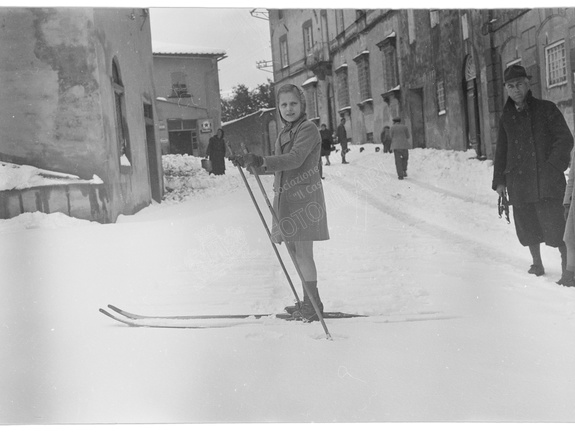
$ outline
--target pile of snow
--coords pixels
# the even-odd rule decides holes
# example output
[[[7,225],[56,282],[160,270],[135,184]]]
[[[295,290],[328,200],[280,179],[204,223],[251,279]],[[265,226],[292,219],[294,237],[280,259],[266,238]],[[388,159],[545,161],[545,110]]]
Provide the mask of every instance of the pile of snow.
[[[11,219],[0,221],[0,234],[5,233],[20,231],[23,229],[27,230],[34,229],[47,229],[54,230],[63,228],[87,226],[98,223],[71,217],[62,213],[47,214],[40,212],[34,212],[32,213],[23,213]]]
[[[217,176],[209,173],[201,166],[201,158],[187,155],[164,155],[162,158],[164,174],[164,181],[166,192],[163,200],[168,203],[176,203],[184,201],[191,198],[203,198],[232,192],[243,186],[243,182],[237,169],[226,158],[226,174]]]
[[[51,171],[38,168],[33,166],[25,165],[19,165],[2,162],[0,165],[0,190],[26,189],[31,187],[52,185],[59,184],[82,183],[88,183],[101,184],[102,180],[95,174],[92,180],[82,180],[77,176],[70,174]]]

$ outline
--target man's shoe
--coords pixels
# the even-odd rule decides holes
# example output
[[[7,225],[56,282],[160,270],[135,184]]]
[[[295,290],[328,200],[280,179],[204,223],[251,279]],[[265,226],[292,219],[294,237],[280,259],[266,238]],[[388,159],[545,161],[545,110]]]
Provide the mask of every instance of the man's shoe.
[[[403,176],[406,177],[407,177],[407,173],[405,170]]]
[[[400,180],[403,180],[405,178],[402,176],[398,176],[399,181]]]
[[[560,280],[556,282],[559,285],[570,287],[575,287],[575,274],[573,271],[567,270],[565,269],[562,273]]]
[[[571,277],[571,278],[564,276],[562,276],[560,280],[556,282],[559,286],[560,285],[568,287],[575,287],[575,278]]]
[[[537,276],[541,276],[545,274],[545,271],[543,266],[538,264],[533,264],[528,271],[529,274],[533,274]]]

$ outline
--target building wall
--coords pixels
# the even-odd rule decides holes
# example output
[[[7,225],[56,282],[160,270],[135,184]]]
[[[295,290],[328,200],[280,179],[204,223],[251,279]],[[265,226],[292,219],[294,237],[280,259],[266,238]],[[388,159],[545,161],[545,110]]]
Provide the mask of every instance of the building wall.
[[[350,110],[346,110],[340,103],[337,97],[337,73],[333,78],[336,90],[335,103],[338,117],[345,117],[348,134],[351,138],[351,142],[357,144],[369,141],[368,134],[372,137],[372,142],[381,142],[380,136],[385,125],[390,126],[396,110],[393,97],[386,102],[383,96],[387,89],[384,84],[384,70],[383,55],[378,45],[391,34],[398,31],[398,23],[396,17],[387,10],[376,10],[370,11],[366,14],[364,23],[355,21],[355,11],[345,10],[343,15],[345,28],[344,32],[337,34],[337,28],[335,24],[335,11],[329,11],[332,18],[330,22],[330,49],[333,59],[333,68],[336,69],[347,63]],[[371,97],[372,101],[362,105],[363,100],[360,91],[358,63],[354,60],[361,52],[368,52]]]
[[[160,127],[160,138],[162,142],[162,151],[167,154],[170,150],[168,128],[166,120],[175,118],[193,120],[197,123],[198,148],[194,155],[203,156],[207,147],[209,139],[221,125],[221,110],[217,56],[192,56],[188,55],[174,56],[154,54],[154,81],[158,97],[165,98],[167,102],[158,104]],[[192,98],[172,98],[172,76],[173,72],[182,72],[186,74],[188,91]],[[208,120],[212,127],[202,129],[202,124]]]
[[[163,181],[161,156],[157,128],[153,128],[154,149],[149,151],[144,111],[144,104],[151,105],[154,118],[157,117],[154,107],[155,95],[153,81],[153,66],[150,23],[147,11],[142,9],[98,9],[94,10],[95,50],[98,56],[99,64],[98,74],[101,84],[101,112],[105,146],[100,146],[101,152],[97,171],[102,173],[101,177],[109,189],[108,195],[111,201],[113,214],[132,214],[151,203],[150,172],[158,174],[155,180],[163,192]],[[116,111],[112,81],[112,60],[117,59],[124,88],[125,111],[131,151],[131,166],[121,166],[116,135]]]
[[[480,158],[492,158],[495,151],[499,118],[507,97],[503,84],[503,70],[511,62],[520,60],[531,76],[533,95],[556,102],[571,129],[575,128],[575,113],[573,106],[575,59],[575,9],[549,8],[548,9],[398,10],[381,9],[375,10],[281,10],[270,10],[270,28],[276,88],[286,81],[300,85],[310,77],[317,76],[317,93],[327,95],[319,113],[320,120],[334,129],[343,115],[347,120],[346,125],[352,143],[369,141],[380,142],[379,136],[383,127],[390,124],[393,117],[400,116],[411,129],[414,145],[444,149],[464,150],[474,148]],[[546,49],[559,41],[565,45],[566,81],[550,87],[547,82]],[[304,56],[302,26],[311,19],[315,40],[320,42],[321,63],[330,70],[321,70]],[[383,51],[393,33],[397,56],[398,84],[394,89],[386,88],[388,70]],[[361,100],[357,56],[364,52],[369,59],[371,100],[365,103]],[[337,96],[339,85],[336,72],[347,66],[349,94],[348,107],[341,106]],[[288,39],[289,66],[281,68],[280,39],[283,35]],[[443,97],[446,109],[440,109],[440,101]]]
[[[97,172],[104,152],[101,146],[105,139],[101,121],[102,117],[98,58],[94,48],[94,18],[92,9],[46,9],[2,8],[0,12],[0,58],[0,129],[2,137],[0,144],[0,156],[3,160],[16,163],[25,163],[42,168],[74,174],[87,179]]]
[[[522,64],[532,76],[531,80],[533,95],[555,102],[563,114],[571,130],[575,130],[573,103],[573,73],[575,69],[575,9],[555,8],[553,9],[534,9],[527,11],[500,11],[494,16],[499,20],[493,25],[494,45],[501,59],[500,67],[503,71],[509,62],[520,59]],[[567,70],[567,81],[554,87],[547,84],[546,48],[560,41],[564,41]],[[502,92],[503,101],[507,98],[506,92]]]
[[[61,8],[44,9],[6,8],[0,10],[0,77],[0,129],[2,137],[0,144],[0,158],[5,161],[73,174],[88,180],[97,174],[104,182],[110,202],[108,221],[115,221],[119,213],[132,214],[151,202],[151,184],[148,163],[149,155],[143,111],[143,103],[154,104],[152,73],[151,36],[147,11],[122,9]],[[112,58],[117,59],[124,82],[124,96],[126,108],[126,127],[130,139],[132,163],[130,167],[121,167],[116,132],[116,113],[112,80]],[[156,160],[154,187],[162,192],[161,160]]]

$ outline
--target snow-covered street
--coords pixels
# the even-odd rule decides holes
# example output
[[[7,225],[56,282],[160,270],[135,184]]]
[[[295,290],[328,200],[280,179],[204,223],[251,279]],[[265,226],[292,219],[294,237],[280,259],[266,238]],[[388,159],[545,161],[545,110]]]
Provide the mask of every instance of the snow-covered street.
[[[492,162],[473,159],[474,153],[419,149],[411,151],[407,179],[398,181],[392,155],[374,151],[379,145],[354,146],[344,166],[333,153],[331,166],[323,166],[330,240],[315,245],[319,289],[326,310],[370,315],[365,318],[326,321],[334,341],[327,341],[321,325],[270,319],[248,320],[234,327],[199,329],[133,328],[114,322],[97,311],[110,303],[140,314],[173,315],[280,312],[294,299],[237,169],[229,163],[225,176],[213,177],[201,170],[199,158],[168,157],[166,173],[170,189],[180,186],[161,204],[155,204],[132,216],[121,216],[117,224],[101,225],[60,215],[28,214],[0,222],[2,285],[0,303],[0,423],[112,423],[452,421],[574,422],[575,418],[575,289],[555,285],[561,274],[559,251],[542,246],[546,275],[539,278],[526,273],[531,263],[528,250],[519,244],[513,226],[497,215],[497,195],[491,189]],[[285,248],[279,248],[300,294],[302,289]],[[248,179],[268,220],[272,220],[253,176]],[[272,176],[263,176],[262,180],[271,194]],[[182,180],[195,188],[183,194]],[[173,173],[184,170],[189,176],[172,178]]]

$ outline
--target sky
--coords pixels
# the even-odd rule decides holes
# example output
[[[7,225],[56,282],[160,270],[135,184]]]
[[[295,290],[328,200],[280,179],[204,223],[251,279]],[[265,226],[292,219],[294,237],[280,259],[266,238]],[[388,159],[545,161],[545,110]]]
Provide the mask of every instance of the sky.
[[[266,83],[268,78],[273,80],[273,73],[256,68],[256,62],[264,60],[271,61],[271,55],[269,21],[253,17],[249,8],[200,8],[190,7],[186,8],[172,7],[170,8],[150,8],[150,19],[153,43],[158,42],[188,45],[197,48],[215,48],[225,50],[227,57],[219,62],[219,69],[220,89],[223,96],[228,95],[237,84],[244,84],[250,88],[254,88],[259,84]]]

